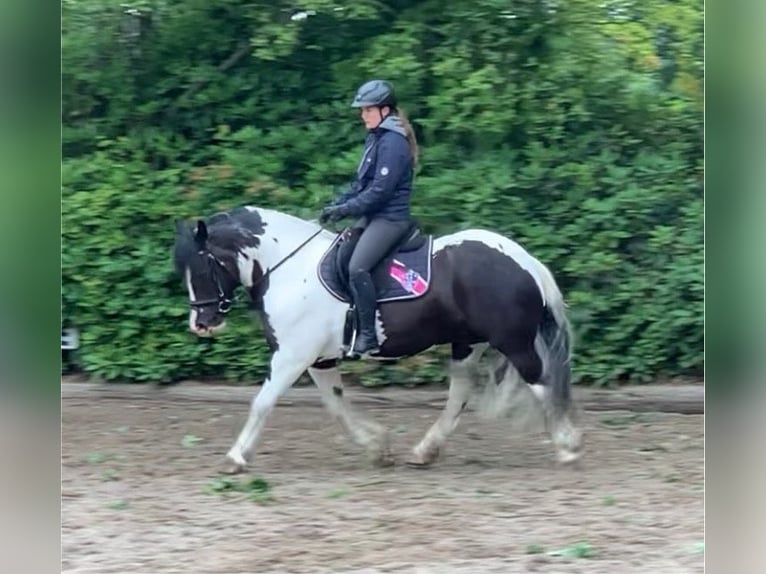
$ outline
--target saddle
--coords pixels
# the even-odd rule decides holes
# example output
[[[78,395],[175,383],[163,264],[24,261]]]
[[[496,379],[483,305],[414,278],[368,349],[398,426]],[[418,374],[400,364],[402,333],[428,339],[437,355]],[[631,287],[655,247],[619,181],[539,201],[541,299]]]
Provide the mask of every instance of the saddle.
[[[370,272],[376,291],[377,303],[414,299],[422,296],[427,292],[430,284],[433,236],[423,234],[417,222],[413,221],[408,231]],[[318,275],[321,283],[333,296],[342,301],[351,303],[352,299],[349,287],[348,264],[354,249],[363,231],[361,228],[347,228],[336,239],[321,258],[318,265]]]

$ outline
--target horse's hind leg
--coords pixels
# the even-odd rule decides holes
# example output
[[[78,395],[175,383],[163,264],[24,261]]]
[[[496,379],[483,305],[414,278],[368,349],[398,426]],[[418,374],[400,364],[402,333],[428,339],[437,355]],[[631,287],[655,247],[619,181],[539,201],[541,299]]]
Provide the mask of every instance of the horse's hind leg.
[[[310,376],[321,392],[321,398],[326,408],[338,422],[353,442],[365,448],[373,461],[378,464],[388,465],[394,462],[389,449],[389,438],[385,428],[376,422],[366,417],[360,412],[352,408],[345,396],[341,375],[333,360],[325,363],[319,363],[308,369]]]
[[[456,428],[459,418],[466,406],[472,391],[479,361],[487,348],[488,344],[479,344],[473,346],[452,344],[451,376],[448,399],[444,408],[437,421],[433,424],[419,444],[415,446],[411,455],[407,462],[411,465],[418,466],[425,466],[433,462],[449,436]]]
[[[506,345],[502,351],[511,363],[500,384],[507,387],[502,394],[505,398],[511,394],[509,390],[519,384],[519,378],[526,383],[542,407],[546,428],[554,445],[559,462],[570,463],[580,458],[582,446],[582,434],[572,419],[573,411],[571,402],[562,405],[560,400],[556,400],[554,385],[559,383],[556,377],[566,377],[568,386],[568,363],[555,357],[539,335],[534,339],[534,346],[520,346],[518,338],[513,345]],[[498,408],[510,408],[510,405],[502,405]]]

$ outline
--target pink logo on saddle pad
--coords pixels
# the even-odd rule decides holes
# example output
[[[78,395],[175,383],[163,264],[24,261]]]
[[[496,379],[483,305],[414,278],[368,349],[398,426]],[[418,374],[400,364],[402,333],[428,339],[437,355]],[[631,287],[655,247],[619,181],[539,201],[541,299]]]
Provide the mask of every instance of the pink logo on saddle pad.
[[[389,268],[389,275],[394,279],[407,291],[412,294],[421,295],[427,291],[428,284],[418,272],[405,266],[402,262],[394,259]]]

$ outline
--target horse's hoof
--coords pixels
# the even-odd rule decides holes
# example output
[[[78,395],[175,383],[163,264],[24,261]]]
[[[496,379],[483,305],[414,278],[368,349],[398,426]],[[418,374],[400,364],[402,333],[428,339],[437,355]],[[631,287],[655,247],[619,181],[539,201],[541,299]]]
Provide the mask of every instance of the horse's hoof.
[[[406,462],[407,466],[411,468],[424,469],[429,468],[432,463],[423,460],[415,457],[410,457]]]
[[[225,461],[222,464],[222,468],[221,472],[224,474],[232,475],[244,473],[246,471],[247,463],[243,456],[236,452],[231,452],[226,455]]]
[[[233,475],[242,474],[246,472],[246,466],[242,464],[235,463],[229,460],[223,463],[221,470],[221,474],[228,475]]]
[[[395,459],[393,455],[389,449],[385,448],[386,449],[372,451],[368,453],[369,459],[374,466],[379,467],[389,467],[395,465]]]
[[[565,466],[576,466],[581,457],[582,453],[581,451],[575,451],[566,449],[562,449],[557,452],[557,460],[560,465]]]
[[[419,468],[421,469],[429,467],[438,457],[439,451],[435,449],[435,451],[424,454],[416,452],[412,452],[406,461],[407,465],[413,468]]]
[[[391,453],[383,453],[373,459],[373,464],[377,467],[384,468],[394,466],[396,462],[395,459]]]

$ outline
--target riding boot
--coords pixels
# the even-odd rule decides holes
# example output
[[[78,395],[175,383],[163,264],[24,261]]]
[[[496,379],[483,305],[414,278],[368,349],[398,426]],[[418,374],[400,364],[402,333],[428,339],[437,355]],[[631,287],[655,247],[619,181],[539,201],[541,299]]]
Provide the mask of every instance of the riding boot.
[[[376,291],[370,274],[365,272],[356,272],[350,281],[351,290],[356,309],[358,330],[353,352],[357,354],[379,351],[377,336],[375,329],[376,297]]]

